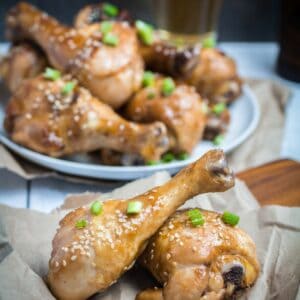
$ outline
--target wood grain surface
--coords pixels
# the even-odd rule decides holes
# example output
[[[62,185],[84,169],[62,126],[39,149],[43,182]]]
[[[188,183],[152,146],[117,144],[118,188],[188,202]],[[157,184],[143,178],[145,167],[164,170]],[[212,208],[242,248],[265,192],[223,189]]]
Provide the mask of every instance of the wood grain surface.
[[[268,163],[261,166],[244,171],[237,174],[237,177],[244,180],[261,205],[267,205],[274,204],[288,206],[300,206],[300,163],[290,160],[285,159]]]

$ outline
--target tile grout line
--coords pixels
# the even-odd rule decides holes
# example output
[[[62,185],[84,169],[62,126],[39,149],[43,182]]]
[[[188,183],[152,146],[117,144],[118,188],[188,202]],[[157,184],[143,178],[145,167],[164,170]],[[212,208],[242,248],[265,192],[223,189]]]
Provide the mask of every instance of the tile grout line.
[[[26,185],[26,191],[27,189],[26,194],[26,208],[30,208],[30,202],[31,186],[31,180],[27,180]]]

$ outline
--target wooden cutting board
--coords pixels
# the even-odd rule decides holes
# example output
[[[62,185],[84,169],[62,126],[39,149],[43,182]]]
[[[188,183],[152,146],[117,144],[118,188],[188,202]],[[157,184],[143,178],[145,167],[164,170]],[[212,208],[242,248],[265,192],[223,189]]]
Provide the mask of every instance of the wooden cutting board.
[[[268,205],[273,204],[289,206],[300,206],[300,163],[290,160],[285,159],[268,163],[261,166],[244,171],[237,174],[237,177],[246,182],[246,183],[261,205]]]

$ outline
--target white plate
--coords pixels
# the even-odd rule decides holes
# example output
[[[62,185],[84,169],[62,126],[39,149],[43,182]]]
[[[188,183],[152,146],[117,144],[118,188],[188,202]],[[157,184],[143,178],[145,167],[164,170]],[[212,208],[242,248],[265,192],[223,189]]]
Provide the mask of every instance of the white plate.
[[[107,166],[98,164],[93,161],[89,155],[78,155],[62,159],[53,158],[36,152],[23,147],[11,141],[4,131],[3,124],[5,108],[5,104],[9,96],[8,94],[3,92],[3,87],[0,87],[0,141],[12,151],[29,160],[35,163],[63,173],[74,175],[105,179],[128,180],[148,176],[157,171],[166,170],[173,174],[188,164],[194,161],[207,151],[216,147],[211,142],[205,141],[201,141],[195,148],[189,159],[182,161],[176,161],[166,164],[161,164],[153,166]],[[242,95],[230,106],[231,122],[223,143],[217,147],[222,149],[227,153],[233,150],[246,140],[250,136],[257,126],[260,115],[259,107],[256,98],[251,91],[248,86],[244,86]],[[3,49],[0,44],[0,52]]]

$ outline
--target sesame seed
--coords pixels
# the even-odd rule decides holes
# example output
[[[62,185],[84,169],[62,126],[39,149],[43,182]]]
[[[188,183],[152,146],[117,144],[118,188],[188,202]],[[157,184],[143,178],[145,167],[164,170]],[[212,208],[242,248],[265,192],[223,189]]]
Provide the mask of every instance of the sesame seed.
[[[55,267],[59,267],[59,262],[55,261]]]
[[[63,260],[62,263],[63,267],[66,267],[67,264],[65,260]]]
[[[171,225],[170,223],[168,227],[170,230],[174,228],[174,226],[171,222]]]
[[[169,253],[167,253],[166,258],[168,261],[171,257],[171,254]]]
[[[78,256],[74,255],[72,256],[71,257],[71,261],[74,261],[78,258],[76,257]]]

